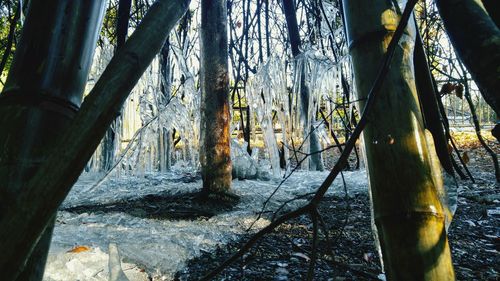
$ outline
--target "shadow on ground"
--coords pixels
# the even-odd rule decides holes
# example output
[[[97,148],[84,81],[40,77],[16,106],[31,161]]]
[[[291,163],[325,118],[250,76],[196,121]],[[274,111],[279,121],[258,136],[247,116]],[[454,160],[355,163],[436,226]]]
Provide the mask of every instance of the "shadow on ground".
[[[189,193],[172,195],[167,193],[148,195],[139,198],[125,199],[115,202],[103,204],[98,204],[84,205],[61,209],[65,211],[79,214],[84,213],[96,213],[100,212],[107,213],[123,212],[136,217],[151,219],[186,220],[208,219],[213,216],[231,211],[240,199],[233,195],[223,195],[207,196],[199,192],[194,193]]]

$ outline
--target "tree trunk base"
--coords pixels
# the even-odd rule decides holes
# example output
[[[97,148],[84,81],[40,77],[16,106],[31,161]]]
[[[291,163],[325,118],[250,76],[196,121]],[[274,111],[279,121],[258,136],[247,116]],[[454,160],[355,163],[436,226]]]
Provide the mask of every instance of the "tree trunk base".
[[[213,191],[203,190],[198,194],[197,199],[200,203],[217,205],[219,204],[223,205],[223,207],[233,206],[239,203],[240,199],[241,198],[237,195],[229,191],[221,191],[217,192]]]

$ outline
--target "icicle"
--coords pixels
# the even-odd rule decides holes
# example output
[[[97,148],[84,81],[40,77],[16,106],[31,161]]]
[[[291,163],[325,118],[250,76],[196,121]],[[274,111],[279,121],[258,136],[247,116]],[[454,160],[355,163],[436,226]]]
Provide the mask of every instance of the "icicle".
[[[264,140],[268,154],[273,176],[279,177],[281,173],[279,151],[276,137],[274,132],[273,121],[273,111],[277,112],[281,111],[281,106],[277,106],[279,98],[282,96],[284,82],[280,81],[283,76],[278,71],[276,74],[276,68],[280,66],[272,59],[263,65],[249,83],[247,89],[247,100],[252,109],[256,114],[258,123],[260,123]]]
[[[117,245],[114,243],[110,243],[109,246],[109,259],[108,263],[109,271],[109,281],[129,281],[129,280],[125,275],[121,267],[121,261]]]

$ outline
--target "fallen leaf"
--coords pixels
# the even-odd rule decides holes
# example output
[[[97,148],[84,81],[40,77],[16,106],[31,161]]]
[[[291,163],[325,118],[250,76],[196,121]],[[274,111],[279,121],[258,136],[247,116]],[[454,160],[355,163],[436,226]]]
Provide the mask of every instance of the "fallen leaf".
[[[454,85],[455,95],[461,99],[463,98],[463,92],[464,88],[462,84],[456,84],[455,87]]]
[[[450,94],[455,88],[455,86],[451,83],[445,83],[442,87],[440,93],[443,95]]]
[[[75,246],[74,248],[66,252],[71,253],[78,253],[86,251],[89,251],[90,249],[89,247],[85,246]]]
[[[468,164],[470,160],[469,156],[468,156],[467,152],[464,152],[462,156],[462,158],[465,164]]]

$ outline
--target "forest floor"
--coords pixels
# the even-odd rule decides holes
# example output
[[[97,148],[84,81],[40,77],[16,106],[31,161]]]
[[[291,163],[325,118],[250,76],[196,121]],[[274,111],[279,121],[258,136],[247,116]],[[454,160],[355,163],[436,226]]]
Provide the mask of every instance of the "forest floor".
[[[468,164],[475,181],[460,181],[457,209],[448,233],[457,280],[500,280],[500,200],[499,185],[495,180],[491,163],[491,159],[468,134],[454,136],[461,147],[461,152]],[[372,232],[368,193],[362,192],[354,195],[325,197],[318,208],[327,225],[334,256],[330,254],[326,237],[320,232],[318,244],[318,254],[315,269],[314,280],[384,280]],[[304,216],[287,222],[270,234],[266,235],[260,242],[236,262],[232,264],[219,274],[216,280],[304,280],[307,273],[311,257],[312,223],[308,216]],[[252,235],[247,233],[241,240],[218,248],[216,252],[206,253],[190,261],[185,269],[177,274],[176,278],[183,280],[197,280],[235,253]],[[498,154],[500,147],[495,141],[489,141],[491,148]]]
[[[83,189],[69,197],[69,203],[79,202],[62,207],[55,233],[56,241],[46,280],[108,280],[107,254],[97,249],[105,249],[109,241],[116,242],[122,254],[122,267],[130,280],[169,280],[175,276],[175,280],[198,280],[237,251],[253,235],[237,225],[246,219],[236,207],[212,202],[200,202],[198,195],[200,177],[198,173],[187,174],[178,177],[162,179],[146,178],[136,183],[131,182],[122,187],[120,180],[107,189],[128,193],[116,199],[114,193],[104,191],[96,202],[92,193]],[[448,232],[457,280],[500,280],[500,185],[496,183],[490,158],[479,145],[471,133],[454,135],[462,156],[467,163],[476,182],[465,180],[459,182],[458,207]],[[329,250],[326,236],[320,231],[314,280],[384,280],[372,232],[369,196],[366,190],[366,174],[358,171],[346,173],[348,193],[344,195],[339,185],[321,201],[319,210],[327,226],[333,254]],[[311,253],[312,221],[305,216],[287,222],[263,238],[247,253],[217,276],[214,280],[304,280],[308,270]],[[273,181],[235,181],[245,206],[250,222],[274,186]],[[290,179],[288,185],[303,188],[292,191],[282,190],[282,201],[312,191],[301,186],[318,186],[323,179],[300,174]],[[75,255],[73,250],[65,252],[70,245],[88,245],[89,250]],[[151,270],[158,267],[166,267],[172,270],[168,276],[155,275]],[[163,186],[176,186],[182,193],[156,192]],[[331,168],[338,155],[329,150],[326,168]],[[496,141],[489,140],[490,147],[499,155],[500,146]],[[84,269],[89,271],[89,278],[80,273]],[[85,262],[85,252],[93,264]],[[356,166],[354,156],[350,167]],[[131,272],[140,277],[130,278]],[[133,265],[124,265],[123,261],[131,262]],[[96,256],[103,257],[96,261]]]

